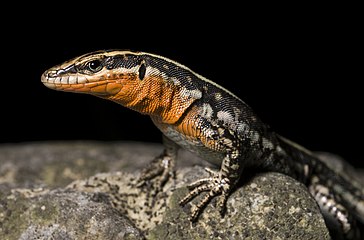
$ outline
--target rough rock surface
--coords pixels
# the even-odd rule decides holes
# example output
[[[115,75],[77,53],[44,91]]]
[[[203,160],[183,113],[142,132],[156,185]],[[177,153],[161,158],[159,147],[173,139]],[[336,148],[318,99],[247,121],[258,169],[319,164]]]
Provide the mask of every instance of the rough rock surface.
[[[317,205],[304,186],[291,178],[278,173],[258,173],[249,178],[243,180],[242,185],[229,197],[225,217],[221,218],[213,200],[204,211],[197,223],[190,224],[188,217],[194,201],[183,208],[178,205],[178,201],[188,192],[186,184],[208,175],[201,166],[192,167],[195,163],[204,164],[201,160],[186,152],[182,152],[179,157],[176,179],[167,183],[164,187],[163,192],[153,197],[148,185],[140,189],[135,186],[139,172],[153,157],[158,155],[163,148],[158,144],[115,142],[64,142],[47,143],[25,143],[0,146],[0,239],[156,239],[329,239],[329,235]]]
[[[140,231],[133,226],[131,221],[110,206],[105,195],[101,194],[87,194],[80,192],[76,192],[65,189],[59,189],[51,191],[47,189],[38,189],[34,190],[24,189],[16,189],[4,199],[1,200],[0,209],[0,239],[20,239],[24,240],[33,239],[141,239],[142,235]]]

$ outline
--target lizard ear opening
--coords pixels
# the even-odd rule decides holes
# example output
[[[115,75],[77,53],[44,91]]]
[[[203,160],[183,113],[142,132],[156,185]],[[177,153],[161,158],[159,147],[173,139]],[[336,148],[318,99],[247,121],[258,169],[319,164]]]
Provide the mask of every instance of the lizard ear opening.
[[[139,79],[142,80],[144,79],[146,71],[146,67],[144,62],[142,62],[140,66],[138,71],[139,75]]]

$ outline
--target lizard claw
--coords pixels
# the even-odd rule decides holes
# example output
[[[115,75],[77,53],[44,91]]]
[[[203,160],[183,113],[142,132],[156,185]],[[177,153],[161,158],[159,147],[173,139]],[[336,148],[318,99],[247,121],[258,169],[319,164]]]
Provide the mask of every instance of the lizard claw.
[[[217,205],[220,210],[220,213],[223,217],[225,210],[226,202],[228,198],[230,191],[231,187],[230,182],[228,178],[222,178],[219,172],[216,172],[212,170],[207,168],[206,170],[211,176],[207,178],[200,179],[192,183],[187,187],[191,190],[179,203],[181,206],[185,205],[197,196],[203,192],[207,192],[197,203],[197,204],[192,211],[189,219],[194,223],[203,210],[212,199],[219,195],[221,195],[217,204]]]

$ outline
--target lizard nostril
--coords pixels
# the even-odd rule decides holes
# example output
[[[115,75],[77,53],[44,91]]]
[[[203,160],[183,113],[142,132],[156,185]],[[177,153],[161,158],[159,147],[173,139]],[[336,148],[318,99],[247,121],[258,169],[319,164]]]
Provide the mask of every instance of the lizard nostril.
[[[58,76],[57,71],[50,71],[45,74],[47,77],[48,78],[54,78]]]

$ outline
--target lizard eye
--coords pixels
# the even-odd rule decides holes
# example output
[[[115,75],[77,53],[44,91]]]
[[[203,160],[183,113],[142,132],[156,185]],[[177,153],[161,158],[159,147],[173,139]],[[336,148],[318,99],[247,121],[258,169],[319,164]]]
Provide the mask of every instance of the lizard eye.
[[[95,73],[96,72],[100,71],[102,68],[103,67],[100,60],[94,60],[89,62],[88,61],[87,66],[90,71]]]
[[[144,63],[145,62],[142,62],[139,68],[139,79],[142,80],[144,79],[146,71],[146,67]]]

